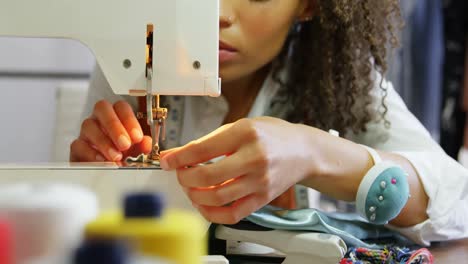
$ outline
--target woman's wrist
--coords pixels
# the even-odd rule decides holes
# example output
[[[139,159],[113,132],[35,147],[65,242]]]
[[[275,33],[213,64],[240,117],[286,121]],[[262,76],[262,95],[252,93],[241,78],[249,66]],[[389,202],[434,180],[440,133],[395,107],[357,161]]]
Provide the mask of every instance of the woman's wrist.
[[[310,148],[307,166],[308,166],[308,175],[301,183],[328,195],[336,199],[348,201],[354,201],[356,196],[359,185],[362,179],[367,172],[373,165],[373,161],[371,156],[366,149],[360,145],[345,139],[334,136],[327,132],[311,127],[306,127],[307,135],[306,145],[309,150]]]

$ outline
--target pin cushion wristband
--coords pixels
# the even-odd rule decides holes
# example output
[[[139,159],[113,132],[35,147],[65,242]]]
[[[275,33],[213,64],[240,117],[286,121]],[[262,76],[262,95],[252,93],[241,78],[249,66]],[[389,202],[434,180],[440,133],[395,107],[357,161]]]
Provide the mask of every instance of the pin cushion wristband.
[[[388,161],[383,161],[377,151],[365,145],[360,145],[366,149],[373,159],[374,165],[366,174],[362,179],[357,191],[356,202],[356,208],[359,214],[371,223],[380,225],[385,224],[397,217],[406,204],[410,195],[409,192],[408,175],[400,166]],[[329,130],[329,134],[339,137],[339,132],[333,130]]]
[[[361,181],[358,190],[356,198],[356,208],[359,214],[373,224],[384,224],[398,216],[401,211],[408,201],[409,193],[408,175],[400,166],[388,161],[383,161],[375,150],[366,146],[362,145],[369,153],[372,157],[375,165],[368,171]]]

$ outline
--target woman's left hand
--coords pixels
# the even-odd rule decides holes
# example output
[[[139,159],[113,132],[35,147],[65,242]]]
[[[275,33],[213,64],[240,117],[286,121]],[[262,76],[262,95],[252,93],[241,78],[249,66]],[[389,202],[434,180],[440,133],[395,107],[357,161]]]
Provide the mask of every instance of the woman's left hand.
[[[162,152],[161,167],[166,170],[177,170],[177,178],[193,204],[207,220],[217,223],[230,224],[236,223],[268,203],[292,186],[314,172],[313,148],[306,143],[310,131],[302,129],[306,126],[292,124],[277,118],[264,117],[251,119],[242,119],[234,123],[223,126],[203,138],[194,141],[182,147]],[[204,165],[200,164],[222,156],[226,157],[214,163]]]

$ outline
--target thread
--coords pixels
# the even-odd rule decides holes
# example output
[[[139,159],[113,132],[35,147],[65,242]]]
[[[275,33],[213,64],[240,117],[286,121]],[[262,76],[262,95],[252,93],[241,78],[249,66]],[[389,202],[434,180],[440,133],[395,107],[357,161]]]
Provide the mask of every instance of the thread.
[[[11,228],[9,223],[3,220],[0,220],[0,263],[3,264],[12,264],[14,263],[13,256],[13,245]]]
[[[168,208],[164,210],[164,200],[158,193],[143,193],[128,194],[125,198],[124,203],[123,210],[112,212],[103,213],[94,221],[88,224],[86,228],[86,237],[88,241],[105,238],[115,240],[123,239],[129,241],[138,253],[145,257],[156,258],[172,263],[183,264],[200,264],[202,260],[201,256],[206,254],[206,238],[204,234],[204,223],[200,216],[191,212]]]
[[[96,217],[98,212],[97,200],[94,194],[81,186],[56,183],[49,183],[33,184],[23,183],[19,184],[5,185],[0,187],[0,217],[11,223],[15,250],[14,256],[17,263],[26,263],[36,259],[46,258],[60,254],[64,254],[80,244],[85,225]]]

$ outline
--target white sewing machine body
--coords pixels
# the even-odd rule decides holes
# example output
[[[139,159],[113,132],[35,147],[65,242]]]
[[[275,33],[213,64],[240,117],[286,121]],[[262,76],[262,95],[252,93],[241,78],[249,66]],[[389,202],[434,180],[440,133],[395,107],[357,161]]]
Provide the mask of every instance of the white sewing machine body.
[[[94,192],[98,198],[100,210],[113,209],[117,209],[121,207],[121,199],[125,193],[136,191],[154,191],[161,192],[166,199],[168,206],[187,210],[195,211],[191,203],[181,189],[174,172],[168,172],[158,169],[154,169],[126,167],[120,167],[114,163],[47,163],[39,164],[0,164],[0,185],[18,183],[30,183],[35,184],[52,183],[76,184],[87,188]]]
[[[105,1],[84,0],[76,1],[50,0],[41,1],[19,0],[3,0],[0,12],[0,36],[59,38],[73,39],[81,42],[91,50],[115,94],[125,94],[146,95],[146,83],[145,68],[147,56],[146,48],[147,25],[154,25],[153,44],[153,74],[152,85],[154,94],[165,95],[193,95],[216,96],[220,95],[220,82],[218,76],[219,0],[206,0],[202,1],[184,0],[171,1],[163,0],[142,0],[134,2],[125,0]]]

